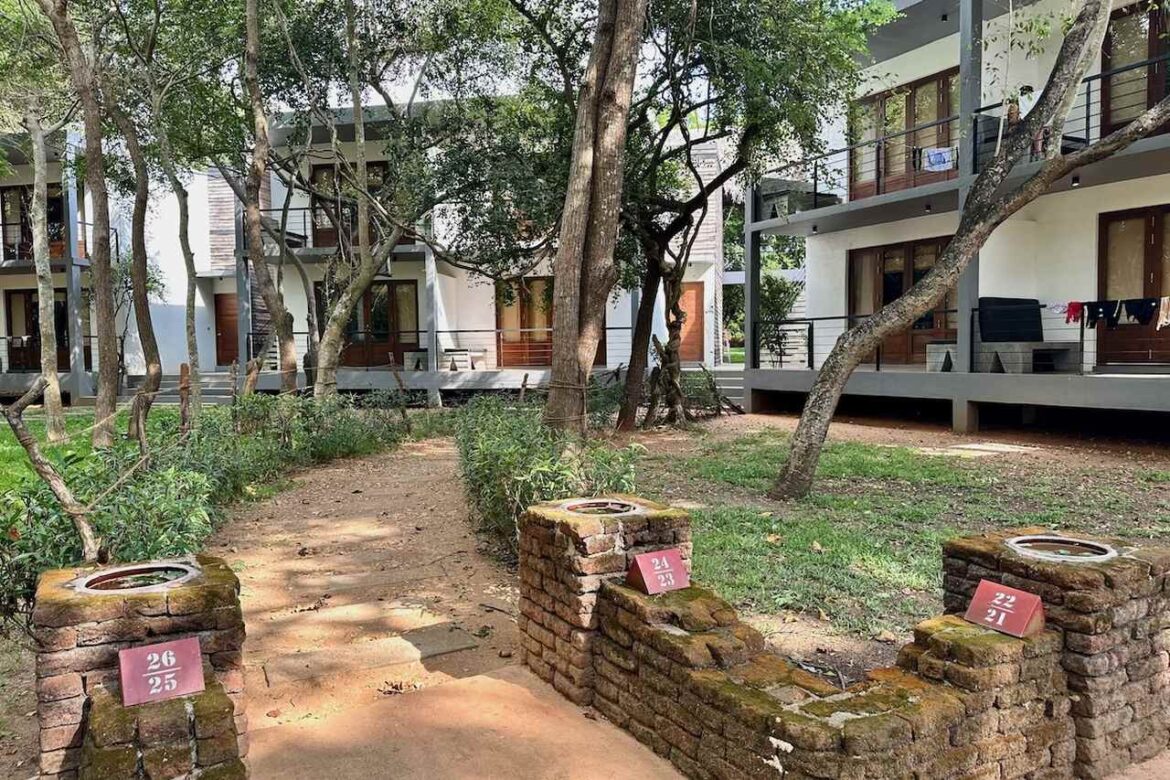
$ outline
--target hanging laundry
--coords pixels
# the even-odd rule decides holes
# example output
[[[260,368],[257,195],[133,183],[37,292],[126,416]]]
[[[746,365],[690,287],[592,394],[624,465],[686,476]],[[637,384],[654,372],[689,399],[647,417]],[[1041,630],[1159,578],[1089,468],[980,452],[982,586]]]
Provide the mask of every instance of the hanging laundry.
[[[922,149],[922,170],[933,172],[945,172],[957,168],[957,147],[930,147]]]
[[[1159,313],[1156,326],[1159,331],[1165,328],[1170,328],[1170,296],[1164,296],[1159,301]]]
[[[1067,314],[1068,304],[1061,302],[1047,302],[1043,305],[1047,310],[1059,316]]]
[[[1071,301],[1067,303],[1066,324],[1079,323],[1084,315],[1085,305],[1082,301]]]
[[[1103,319],[1109,327],[1114,327],[1119,324],[1123,306],[1122,301],[1096,301],[1083,304],[1087,324],[1089,328],[1096,328],[1098,322]]]
[[[1147,326],[1153,321],[1158,310],[1158,299],[1129,299],[1124,301],[1124,312],[1128,322],[1136,322],[1143,326]]]

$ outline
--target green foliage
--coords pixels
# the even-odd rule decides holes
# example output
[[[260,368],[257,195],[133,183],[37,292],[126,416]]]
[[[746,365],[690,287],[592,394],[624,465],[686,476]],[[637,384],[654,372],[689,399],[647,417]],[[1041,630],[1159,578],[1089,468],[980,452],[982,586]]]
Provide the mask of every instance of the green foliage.
[[[158,408],[149,420],[152,455],[149,467],[142,466],[137,446],[127,441],[108,451],[60,448],[47,451],[82,505],[92,506],[88,516],[112,561],[130,561],[180,555],[198,551],[215,526],[218,508],[231,501],[252,495],[290,468],[341,457],[364,455],[398,444],[406,433],[398,415],[358,408],[349,397],[337,395],[321,399],[256,395],[242,398],[235,407],[207,407],[200,417],[200,426],[185,439],[179,437],[177,413],[170,409]],[[0,621],[27,613],[37,574],[46,569],[71,565],[81,559],[81,548],[70,518],[63,512],[44,483],[27,472],[0,496]]]
[[[508,552],[514,553],[518,519],[527,508],[539,502],[611,492],[633,492],[635,488],[635,464],[639,449],[632,448],[616,449],[597,442],[586,442],[548,428],[541,421],[541,407],[534,404],[518,404],[493,396],[483,396],[472,401],[459,416],[456,436],[461,475],[473,514],[481,530]]]

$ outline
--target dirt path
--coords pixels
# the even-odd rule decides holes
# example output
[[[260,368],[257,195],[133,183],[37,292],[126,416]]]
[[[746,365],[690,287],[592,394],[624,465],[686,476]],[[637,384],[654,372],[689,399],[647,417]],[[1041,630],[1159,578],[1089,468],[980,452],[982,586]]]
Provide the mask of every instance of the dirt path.
[[[338,711],[452,679],[481,674],[513,662],[517,641],[515,576],[477,551],[476,539],[467,522],[453,447],[446,441],[411,444],[393,453],[317,467],[297,475],[295,486],[262,503],[244,506],[213,539],[208,551],[226,558],[239,575],[248,634],[247,655],[250,724],[253,730],[296,721],[312,721]]]

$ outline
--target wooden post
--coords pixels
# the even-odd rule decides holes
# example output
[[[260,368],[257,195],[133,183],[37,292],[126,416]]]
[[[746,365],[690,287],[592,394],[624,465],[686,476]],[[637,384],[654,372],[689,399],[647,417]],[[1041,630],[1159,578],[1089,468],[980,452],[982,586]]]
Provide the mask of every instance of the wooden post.
[[[412,425],[407,412],[407,388],[396,365],[392,363],[390,369],[395,379],[400,391],[400,398],[399,407],[402,420],[408,433],[412,432]]]
[[[522,382],[519,393],[519,401],[521,404],[524,403],[526,394],[529,377],[529,375],[526,371],[522,379]]]
[[[190,384],[190,366],[187,362],[180,365],[179,393],[180,409],[180,432],[183,437],[186,437],[190,429],[190,412],[189,408]]]

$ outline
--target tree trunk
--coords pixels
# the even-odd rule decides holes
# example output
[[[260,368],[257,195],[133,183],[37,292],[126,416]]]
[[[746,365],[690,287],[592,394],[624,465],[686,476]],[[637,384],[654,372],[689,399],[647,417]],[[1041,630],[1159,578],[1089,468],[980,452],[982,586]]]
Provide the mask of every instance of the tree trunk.
[[[113,96],[107,95],[107,110],[122,136],[134,170],[135,190],[131,230],[131,294],[135,320],[145,364],[145,376],[134,398],[128,426],[128,436],[137,439],[141,453],[145,456],[149,453],[146,422],[161,384],[162,371],[160,354],[151,316],[150,301],[148,256],[145,235],[146,218],[150,192],[150,181],[146,158],[140,145],[137,128],[125,113],[113,103]]]
[[[191,427],[197,427],[202,402],[198,339],[195,316],[197,289],[197,272],[194,253],[190,241],[189,227],[190,223],[189,193],[179,176],[166,122],[162,120],[160,96],[151,76],[154,133],[158,141],[161,167],[176,198],[179,212],[178,236],[186,273],[185,324],[189,372],[188,420]]]
[[[632,337],[632,347],[622,403],[616,426],[618,431],[631,431],[636,427],[637,415],[645,393],[650,344],[653,327],[653,318],[657,295],[661,282],[662,249],[656,244],[647,245],[647,265],[643,275],[639,305]],[[656,248],[656,256],[650,256],[650,246]]]
[[[958,281],[959,276],[999,224],[1047,191],[1051,185],[1075,169],[1111,155],[1164,124],[1170,116],[1170,98],[1166,98],[1125,127],[1083,149],[1065,155],[1054,149],[1041,169],[1017,187],[1002,193],[998,192],[1017,162],[1032,148],[1033,140],[1047,125],[1062,128],[1085,72],[1099,53],[1112,6],[1102,0],[1086,1],[1064,40],[1049,82],[1035,107],[1005,138],[1000,155],[993,159],[974,182],[963,209],[959,227],[934,267],[905,296],[884,307],[860,325],[842,334],[819,371],[792,439],[788,458],[768,496],[778,499],[802,498],[809,493],[835,408],[854,369],[887,335],[909,327],[919,316],[935,307]]]
[[[92,212],[92,245],[89,249],[92,291],[98,351],[98,383],[94,410],[95,422],[92,434],[93,446],[103,448],[113,446],[119,375],[119,353],[115,319],[111,272],[109,208],[103,148],[102,113],[96,89],[96,79],[69,14],[67,0],[36,0],[42,11],[51,22],[60,45],[73,89],[81,103],[85,136],[85,175],[89,207]]]
[[[254,125],[254,144],[245,184],[244,213],[251,270],[270,315],[273,330],[277,338],[279,349],[280,383],[283,392],[296,392],[298,370],[291,314],[287,311],[282,297],[273,280],[264,252],[261,202],[261,194],[271,147],[264,101],[259,85],[260,29],[258,14],[258,0],[245,0],[245,37],[244,80]]]
[[[31,222],[33,237],[33,253],[37,284],[41,373],[45,380],[44,403],[47,439],[51,443],[60,443],[67,439],[59,379],[55,319],[55,293],[52,274],[47,218],[47,152],[45,132],[37,106],[33,105],[27,110],[24,123],[30,137],[34,175]],[[69,301],[73,305],[80,305],[80,302]]]
[[[664,400],[667,410],[667,421],[673,424],[682,424],[687,418],[685,400],[681,377],[681,331],[688,314],[681,308],[682,282],[685,264],[681,264],[663,277],[663,286],[665,302],[665,321],[667,333],[667,342],[665,346],[656,341],[659,351],[662,368],[662,383]]]
[[[18,401],[2,410],[15,437],[24,449],[34,470],[49,487],[64,511],[70,515],[82,546],[84,563],[93,563],[99,559],[99,543],[88,520],[86,509],[77,500],[55,467],[42,453],[35,437],[28,431],[22,416],[26,407],[39,397],[47,385],[46,377],[40,376],[34,384]]]
[[[368,170],[365,144],[366,138],[363,112],[361,108],[360,63],[356,30],[356,11],[353,1],[346,2],[346,36],[350,97],[354,108],[354,144],[353,149],[357,212],[357,271],[347,281],[346,287],[330,307],[318,348],[316,382],[313,395],[322,396],[337,392],[336,374],[344,341],[345,329],[356,307],[368,290],[388,252],[380,251],[376,258],[371,248],[369,202],[365,194],[368,190]],[[388,246],[393,247],[401,233],[396,229]],[[333,154],[339,154],[340,150],[334,147]]]
[[[624,175],[623,155],[629,111],[647,0],[601,0],[596,36],[579,95],[570,175],[563,213],[559,245],[554,264],[554,305],[552,378],[544,419],[549,426],[583,434],[587,424],[585,403],[588,375],[603,333],[605,304],[618,275],[613,256],[616,243]]]

